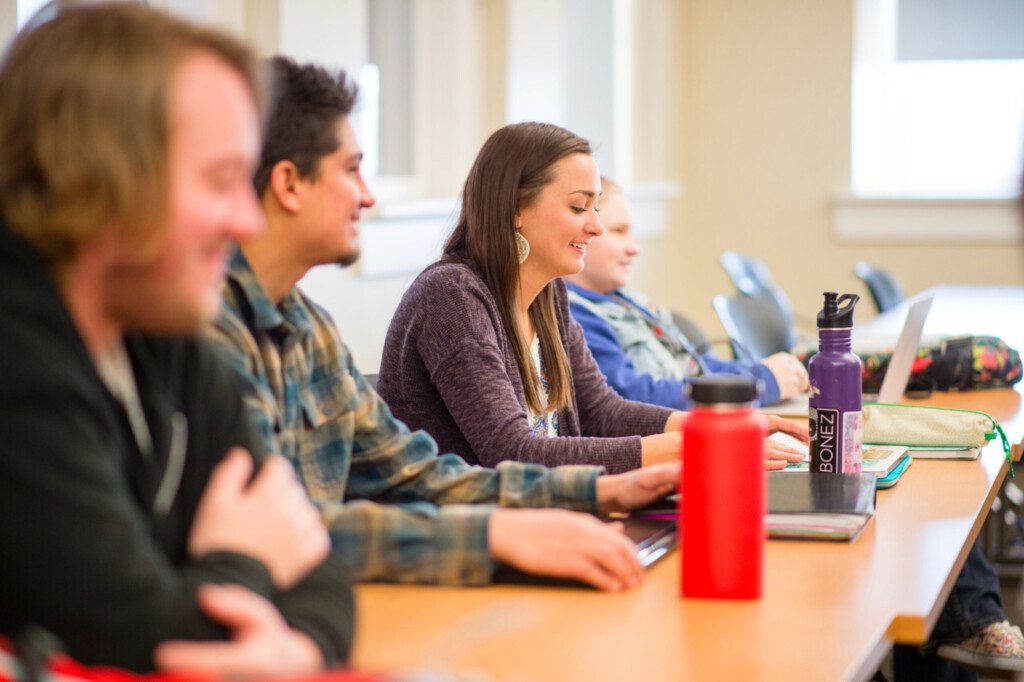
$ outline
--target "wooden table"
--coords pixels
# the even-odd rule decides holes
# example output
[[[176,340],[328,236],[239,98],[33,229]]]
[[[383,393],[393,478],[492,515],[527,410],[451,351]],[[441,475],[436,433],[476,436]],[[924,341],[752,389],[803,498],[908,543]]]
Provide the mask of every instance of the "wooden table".
[[[680,561],[678,551],[651,569],[643,586],[614,596],[579,589],[508,586],[453,588],[419,586],[363,585],[357,588],[360,618],[353,663],[363,670],[421,669],[452,672],[482,670],[498,680],[858,680],[870,677],[894,642],[922,643],[932,628],[1005,473],[1005,460],[997,447],[989,445],[977,463],[916,461],[893,489],[879,492],[877,516],[853,543],[767,541],[764,598],[748,602],[683,599],[679,596]],[[926,331],[983,330],[962,313],[947,318],[945,310],[951,303],[977,309],[977,297],[992,304],[995,289],[1014,305],[1015,320],[1024,320],[1024,289],[986,288],[986,292],[939,288]],[[928,404],[951,404],[983,410],[1003,421],[1016,441],[1024,434],[1020,394],[1010,389],[934,396]],[[997,330],[1007,317],[992,318],[992,330],[1007,339],[1024,336]],[[964,323],[942,330],[943,320]],[[881,326],[898,313],[873,323]]]
[[[879,493],[879,512],[887,515],[890,504],[897,514],[911,514],[910,505],[930,521],[918,528],[914,536],[924,543],[938,535],[944,542],[930,542],[931,551],[941,553],[940,564],[945,565],[958,540],[963,537],[952,568],[939,588],[936,572],[913,570],[903,574],[904,584],[899,589],[908,600],[901,608],[888,633],[898,642],[917,643],[924,641],[935,623],[970,548],[1002,483],[1006,471],[998,442],[991,442],[985,450],[980,465],[965,473],[962,463],[916,461],[912,468],[916,473],[925,468],[929,479],[918,475],[905,477],[892,491],[901,490],[899,495]],[[924,330],[925,336],[969,333],[999,336],[1016,348],[1024,350],[1024,288],[1006,286],[940,285],[927,290],[882,315],[856,323],[856,328],[871,335],[898,335],[910,304],[920,296],[934,295]],[[938,392],[924,400],[902,399],[908,404],[974,409],[988,414],[999,421],[1012,441],[1018,443],[1024,436],[1021,383],[1014,388],[958,392]],[[977,484],[976,494],[983,493],[971,519],[973,505],[956,509],[955,519],[948,516],[954,508],[952,501],[966,502],[964,497],[942,493],[948,486],[975,485],[973,477],[983,477],[985,481]],[[947,533],[950,526],[955,526],[955,532]]]

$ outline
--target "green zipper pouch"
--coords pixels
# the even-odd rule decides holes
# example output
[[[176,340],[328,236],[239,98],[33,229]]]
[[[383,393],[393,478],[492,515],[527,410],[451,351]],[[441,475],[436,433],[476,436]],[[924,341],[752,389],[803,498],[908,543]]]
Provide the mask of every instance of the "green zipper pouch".
[[[1003,430],[994,419],[985,413],[966,410],[896,404],[873,404],[863,406],[863,442],[868,443],[878,443],[895,445],[961,448],[981,447],[999,435],[1006,457],[1010,460],[1010,446]]]

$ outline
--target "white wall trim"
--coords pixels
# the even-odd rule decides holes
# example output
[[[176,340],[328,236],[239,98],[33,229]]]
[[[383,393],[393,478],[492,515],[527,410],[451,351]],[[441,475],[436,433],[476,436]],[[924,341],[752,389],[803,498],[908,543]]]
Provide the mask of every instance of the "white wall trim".
[[[634,183],[626,188],[625,193],[630,200],[633,236],[638,239],[651,239],[663,236],[669,232],[673,223],[673,212],[676,208],[673,201],[683,196],[683,187],[680,183],[668,180]]]
[[[440,257],[444,241],[456,222],[460,208],[460,201],[454,198],[391,202],[380,206],[378,218],[364,221],[361,225],[361,256],[357,267],[360,275],[369,278],[402,276],[416,273]]]
[[[963,199],[867,198],[841,194],[834,199],[833,213],[835,234],[844,242],[957,242],[984,243],[1001,242],[1019,244],[1023,230],[1020,223],[1018,199]]]

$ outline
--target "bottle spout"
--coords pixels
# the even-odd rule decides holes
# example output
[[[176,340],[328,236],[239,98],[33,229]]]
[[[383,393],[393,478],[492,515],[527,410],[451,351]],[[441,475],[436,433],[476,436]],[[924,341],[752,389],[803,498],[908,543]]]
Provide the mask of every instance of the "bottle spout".
[[[839,294],[836,292],[824,292],[824,299],[825,297],[824,307],[822,314],[826,317],[834,317],[838,310],[838,302]]]
[[[817,325],[819,329],[826,328],[852,328],[854,309],[859,300],[859,296],[855,294],[846,294],[840,295],[836,292],[823,292],[824,298],[824,307],[819,313],[817,319]]]

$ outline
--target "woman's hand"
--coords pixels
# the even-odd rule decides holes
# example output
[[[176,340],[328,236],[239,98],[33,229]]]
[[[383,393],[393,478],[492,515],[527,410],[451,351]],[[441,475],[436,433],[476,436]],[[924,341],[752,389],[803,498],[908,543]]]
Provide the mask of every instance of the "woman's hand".
[[[789,463],[802,461],[806,456],[806,451],[798,450],[766,437],[764,441],[764,465],[766,470],[774,470],[783,469]],[[809,440],[809,429],[807,423],[772,415],[765,415],[766,423],[769,434],[780,432],[788,434],[806,444]]]
[[[682,444],[682,433],[679,429],[669,432],[641,437],[641,466],[647,466],[680,460]]]

